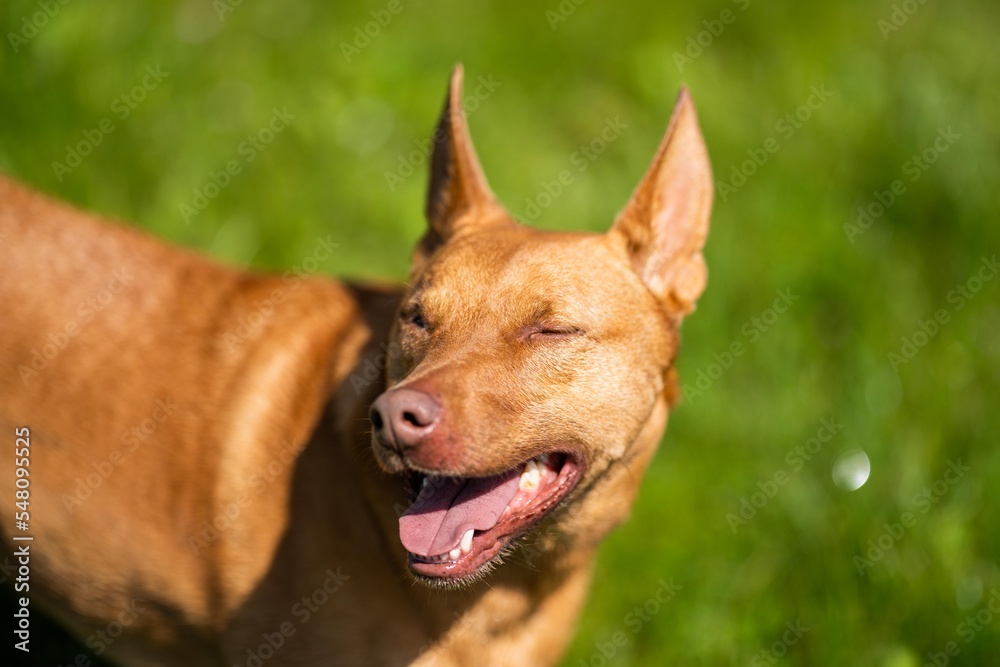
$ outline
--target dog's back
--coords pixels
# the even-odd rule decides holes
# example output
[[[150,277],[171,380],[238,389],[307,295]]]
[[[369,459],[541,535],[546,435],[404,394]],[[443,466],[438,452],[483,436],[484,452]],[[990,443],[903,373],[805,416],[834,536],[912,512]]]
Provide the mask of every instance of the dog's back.
[[[201,633],[187,629],[219,627],[266,568],[282,530],[286,499],[280,488],[292,471],[288,465],[274,485],[279,491],[255,502],[253,512],[211,540],[202,536],[228,501],[253,491],[247,479],[286,449],[302,447],[318,418],[337,375],[345,372],[334,353],[355,351],[362,338],[353,297],[334,283],[290,275],[283,279],[251,277],[158,242],[134,230],[104,222],[47,199],[5,179],[0,179],[0,369],[0,420],[6,433],[25,425],[31,432],[30,520],[27,535],[32,536],[33,602],[60,601],[47,609],[85,637],[139,605],[129,629],[163,650],[180,642],[188,660]],[[0,478],[0,504],[8,517],[14,516],[15,477],[8,474]],[[130,631],[116,648],[121,652],[134,635]],[[1,527],[10,549],[10,524]]]

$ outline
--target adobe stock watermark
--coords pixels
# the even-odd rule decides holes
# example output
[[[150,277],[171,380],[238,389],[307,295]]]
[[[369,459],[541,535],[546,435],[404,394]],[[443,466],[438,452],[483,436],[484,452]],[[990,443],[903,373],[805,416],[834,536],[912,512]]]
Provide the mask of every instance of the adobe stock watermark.
[[[414,140],[415,149],[404,155],[398,156],[398,164],[395,171],[385,171],[383,175],[390,192],[394,192],[397,186],[403,183],[411,176],[425,163],[434,145],[441,143],[446,138],[442,128],[437,127],[430,138]],[[493,79],[493,74],[478,77],[476,88],[462,100],[462,107],[466,115],[470,115],[503,84]]]
[[[242,4],[243,0],[213,0],[213,6],[220,22],[224,21],[227,14],[233,11]]]
[[[151,65],[145,68],[145,75],[139,83],[114,99],[110,105],[110,110],[113,115],[101,119],[94,128],[83,129],[82,139],[74,145],[66,145],[64,161],[54,161],[50,164],[59,183],[65,176],[71,173],[82,164],[84,158],[90,155],[117,127],[116,123],[126,120],[133,111],[169,76],[169,72],[163,72],[158,64],[154,69]]]
[[[9,580],[14,581],[14,576],[17,572],[17,566],[11,562],[9,555],[4,555],[3,560],[0,564],[0,585],[5,584]]]
[[[867,549],[863,556],[855,555],[852,560],[859,574],[864,576],[866,571],[882,560],[896,545],[910,528],[915,526],[919,517],[915,512],[919,510],[919,515],[925,515],[972,469],[960,460],[948,462],[948,466],[941,477],[914,495],[911,501],[912,511],[903,511],[896,522],[883,524],[883,532],[877,537],[867,541]]]
[[[768,478],[756,483],[758,490],[748,496],[741,497],[737,511],[726,514],[726,521],[733,533],[737,533],[739,528],[746,525],[766,506],[791,479],[791,474],[797,473],[822,450],[823,446],[831,441],[845,427],[832,418],[822,419],[816,433],[803,444],[790,449],[784,457],[784,461],[790,468],[790,474],[780,467]]]
[[[791,648],[800,642],[804,635],[809,632],[809,628],[802,625],[801,620],[785,623],[786,629],[779,640],[775,641],[770,647],[762,650],[751,659],[751,667],[765,667],[777,664],[782,658],[786,656]]]
[[[747,149],[748,158],[740,163],[731,165],[729,180],[716,180],[716,192],[724,202],[747,183],[769,160],[771,156],[779,151],[783,141],[788,142],[834,94],[826,88],[826,84],[810,86],[810,94],[806,101],[776,121],[774,127],[777,136],[771,136],[764,140],[760,146]]]
[[[362,365],[349,378],[351,386],[357,396],[374,382],[383,377],[387,368],[394,360],[398,359],[401,352],[401,347],[397,341],[386,342],[381,343],[375,355],[367,357]]]
[[[103,655],[108,649],[124,632],[126,628],[134,624],[141,614],[146,610],[146,606],[140,606],[136,599],[132,599],[120,610],[113,620],[109,621],[105,626],[88,635],[85,641],[86,646],[97,656]],[[94,664],[89,654],[80,651],[66,667],[89,667]]]
[[[104,627],[96,631],[87,637],[86,642],[87,647],[93,651],[96,656],[101,656],[123,634],[124,630],[135,622],[147,607],[139,606],[137,599],[132,599],[117,615],[115,619],[111,621]],[[79,653],[73,664],[80,664],[80,658],[87,654]]]
[[[404,4],[402,0],[391,0],[381,9],[371,10],[370,14],[373,20],[367,22],[362,26],[355,26],[354,37],[351,43],[341,41],[340,46],[341,52],[346,62],[350,63],[353,57],[357,56],[382,34],[383,29],[387,28],[394,18],[404,10]]]
[[[79,303],[75,311],[76,317],[70,320],[61,328],[47,334],[45,342],[32,348],[30,363],[18,365],[18,372],[22,382],[26,385],[45,371],[54,360],[69,346],[72,341],[111,305],[117,295],[127,288],[135,278],[127,266],[112,272],[111,277],[102,288]]]
[[[15,54],[41,31],[59,12],[63,6],[69,4],[70,0],[40,0],[36,4],[38,10],[28,15],[23,16],[19,32],[8,32],[7,37],[12,49]]]
[[[560,539],[561,533],[557,527],[549,524],[546,528],[538,530],[528,539],[519,542],[516,546],[516,554],[523,562],[524,566],[531,569],[537,569],[535,564],[536,560],[542,558],[551,551],[553,547]],[[576,513],[576,506],[571,506],[564,511],[571,513]]]
[[[179,406],[171,396],[155,400],[153,409],[147,417],[134,425],[119,438],[121,446],[110,451],[107,457],[91,462],[91,469],[84,476],[76,476],[72,494],[62,493],[61,500],[67,512],[71,514],[112,476],[114,472],[128,460],[138,448],[154,436],[162,424],[169,420]]]
[[[555,9],[546,10],[544,15],[552,31],[556,31],[560,24],[566,21],[576,12],[577,8],[586,2],[586,0],[562,0]]]
[[[549,208],[553,203],[575,180],[576,174],[585,172],[589,167],[629,126],[618,117],[606,118],[602,130],[590,141],[579,146],[569,157],[569,163],[574,169],[563,169],[550,181],[543,181],[542,186],[535,196],[525,199],[525,209],[518,217],[525,221],[531,222],[537,219],[545,209]]]
[[[857,237],[862,235],[872,227],[907,191],[907,185],[901,177],[892,181],[886,190],[877,190],[872,193],[874,200],[865,205],[858,206],[854,222],[845,223],[843,227],[849,241],[854,244]],[[917,182],[921,177],[961,136],[950,125],[946,128],[939,128],[935,139],[930,145],[919,153],[914,155],[902,165],[901,170],[903,174],[911,184]]]
[[[261,642],[255,646],[246,649],[246,657],[242,664],[246,667],[261,667],[275,656],[296,633],[298,628],[308,623],[351,578],[338,567],[335,572],[331,567],[324,571],[325,579],[309,594],[304,596],[290,607],[289,614],[296,620],[286,620],[276,626],[272,631],[260,633]],[[235,663],[233,667],[240,667]]]
[[[970,643],[993,622],[994,618],[1000,614],[1000,590],[993,588],[985,604],[973,615],[968,616],[956,626],[955,633],[966,645]],[[956,657],[961,653],[962,648],[955,639],[946,643],[940,651],[927,652],[927,660],[923,663],[923,667],[946,667],[951,663],[951,658]]]
[[[706,393],[734,364],[736,359],[742,356],[748,349],[741,338],[732,341],[726,351],[719,353],[713,353],[713,362],[706,367],[698,370],[693,385],[684,384],[682,391],[684,400],[692,403]],[[743,323],[740,332],[749,345],[755,344],[800,297],[792,293],[790,288],[777,290],[772,305]]]
[[[902,336],[900,346],[896,351],[887,352],[887,360],[892,370],[898,374],[901,366],[909,363],[951,320],[952,311],[957,312],[961,310],[983,289],[986,284],[995,278],[1000,268],[996,255],[991,258],[982,257],[979,266],[967,280],[958,284],[946,294],[946,302],[952,306],[951,310],[944,308],[938,308],[928,320],[919,319],[915,330],[908,336]]]
[[[928,0],[904,0],[900,3],[896,3],[892,5],[892,10],[887,18],[881,18],[877,21],[876,25],[885,41],[888,41],[890,34],[901,29],[909,20]]]
[[[312,253],[301,262],[282,274],[282,286],[273,288],[266,296],[253,300],[250,312],[239,317],[233,329],[222,334],[221,341],[231,352],[254,336],[254,333],[269,322],[287,298],[288,292],[297,290],[302,280],[317,270],[322,262],[331,258],[340,244],[333,241],[331,235],[324,237],[317,237]]]
[[[266,124],[256,132],[246,137],[236,148],[237,158],[229,159],[221,170],[208,172],[208,183],[193,188],[191,203],[181,203],[178,208],[187,225],[204,210],[231,183],[233,178],[242,173],[243,167],[252,163],[264,149],[276,139],[277,135],[284,131],[297,116],[288,112],[286,107],[282,109],[272,108],[272,114]]]
[[[187,544],[195,556],[200,556],[201,552],[217,540],[239,520],[245,510],[260,496],[265,493],[273,482],[284,475],[294,463],[305,444],[297,447],[287,440],[282,443],[282,447],[266,465],[262,465],[246,477],[242,486],[250,490],[238,494],[235,498],[224,504],[219,505],[215,514],[210,520],[202,521],[197,535],[188,535]]]
[[[668,580],[660,579],[654,593],[641,604],[636,606],[623,617],[622,623],[631,634],[619,629],[604,639],[593,642],[594,651],[589,657],[580,659],[577,664],[581,667],[604,667],[610,664],[615,658],[663,608],[667,604],[682,590],[683,586],[674,583],[673,578]]]
[[[673,60],[679,72],[683,72],[684,67],[691,64],[705,52],[725,30],[727,25],[734,23],[738,15],[731,8],[724,8],[719,14],[718,18],[701,21],[704,29],[695,34],[689,35],[686,41],[686,47],[683,53],[674,50]],[[731,0],[737,7],[740,12],[745,11],[750,5],[750,0]]]

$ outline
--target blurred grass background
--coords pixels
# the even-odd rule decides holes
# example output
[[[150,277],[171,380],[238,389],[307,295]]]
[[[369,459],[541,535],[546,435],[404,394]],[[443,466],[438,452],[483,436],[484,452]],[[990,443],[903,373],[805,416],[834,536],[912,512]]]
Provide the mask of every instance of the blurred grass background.
[[[605,230],[650,162],[681,82],[693,89],[719,188],[707,252],[711,281],[695,315],[685,324],[680,369],[687,399],[676,409],[631,521],[602,550],[596,583],[566,665],[766,664],[915,666],[930,664],[991,665],[1000,656],[1000,619],[985,606],[1000,587],[1000,521],[997,389],[1000,382],[1000,314],[997,277],[967,283],[999,248],[1000,6],[989,0],[807,3],[747,1],[601,3],[401,2],[398,15],[384,2],[365,3],[59,2],[12,0],[0,6],[0,170],[45,191],[234,263],[278,271],[300,264],[328,234],[341,250],[318,269],[337,276],[401,279],[421,229],[425,163],[398,184],[387,182],[433,129],[452,64],[465,63],[468,95],[482,76],[496,87],[470,114],[472,133],[495,192],[517,216],[566,168],[574,179],[534,222],[545,228]],[[844,452],[861,449],[870,462],[870,477],[856,490],[834,483],[833,465]],[[187,224],[182,211],[231,159],[242,171]],[[52,167],[107,117],[115,127],[69,174]],[[275,107],[295,116],[250,162],[239,147],[268,124]],[[584,171],[571,156],[599,135],[610,118],[628,125]],[[848,226],[899,178],[906,190],[858,236]],[[796,470],[787,454],[816,436],[824,417],[844,426]],[[148,66],[169,73],[122,117],[122,96],[142,83]],[[809,102],[814,86],[831,94],[795,126],[784,118]],[[682,588],[669,602],[636,614],[670,578]],[[744,525],[734,522],[744,500],[761,502],[761,485],[775,491]],[[904,337],[923,346],[894,371],[887,354],[901,352]],[[950,319],[926,339],[913,335],[941,308]],[[741,166],[773,137],[778,147],[762,166]],[[780,289],[798,297],[783,314],[767,313]],[[906,511],[916,518],[900,537],[882,537]],[[936,483],[959,460],[970,470],[954,483]],[[960,136],[940,152],[933,143],[948,128]],[[361,40],[372,13],[391,20]],[[911,159],[929,150],[936,161],[923,171]],[[752,174],[732,193],[733,168]],[[738,341],[745,351],[728,364],[724,353]],[[969,298],[948,299],[957,285],[967,285]],[[809,629],[785,635],[788,623]],[[786,483],[767,486],[781,470]],[[942,655],[950,641],[960,653]]]

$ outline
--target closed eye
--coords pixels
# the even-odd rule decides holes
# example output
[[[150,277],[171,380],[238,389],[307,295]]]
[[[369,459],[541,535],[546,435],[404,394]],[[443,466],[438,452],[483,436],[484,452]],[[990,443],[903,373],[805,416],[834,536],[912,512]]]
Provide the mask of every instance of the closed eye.
[[[584,330],[578,327],[566,326],[539,326],[528,327],[524,332],[524,337],[528,340],[536,341],[557,340],[575,337],[585,334]]]
[[[400,312],[400,320],[405,324],[411,325],[419,329],[427,329],[428,326],[424,315],[419,305],[413,305]]]

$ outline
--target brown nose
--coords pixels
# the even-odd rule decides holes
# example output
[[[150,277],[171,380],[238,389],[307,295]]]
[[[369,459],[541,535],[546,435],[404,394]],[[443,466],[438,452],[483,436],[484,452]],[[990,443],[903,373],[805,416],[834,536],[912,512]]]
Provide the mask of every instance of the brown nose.
[[[370,411],[370,417],[376,436],[380,442],[398,452],[415,447],[420,441],[434,430],[442,408],[430,394],[416,389],[401,388],[384,392],[374,403]]]

